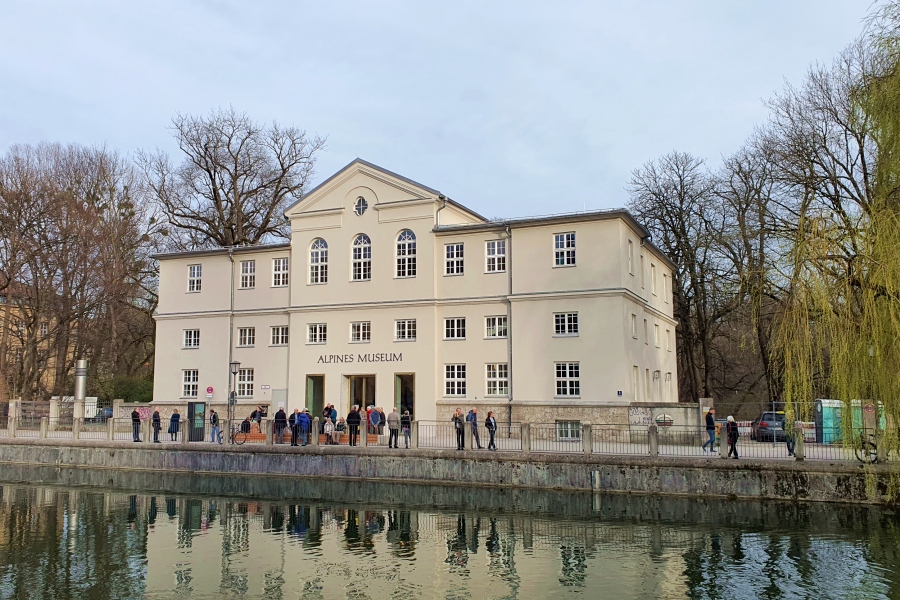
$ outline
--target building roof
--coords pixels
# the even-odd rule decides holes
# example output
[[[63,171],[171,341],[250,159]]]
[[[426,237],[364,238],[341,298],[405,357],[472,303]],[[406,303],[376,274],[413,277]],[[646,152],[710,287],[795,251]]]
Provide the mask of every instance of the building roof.
[[[249,245],[183,251],[160,253],[151,255],[152,259],[159,260],[206,256],[249,253],[282,250],[289,250],[291,247],[290,241],[285,243]]]

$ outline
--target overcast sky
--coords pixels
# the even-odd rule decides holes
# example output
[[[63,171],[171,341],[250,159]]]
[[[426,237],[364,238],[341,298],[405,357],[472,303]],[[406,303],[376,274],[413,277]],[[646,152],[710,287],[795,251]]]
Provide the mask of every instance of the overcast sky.
[[[762,103],[788,81],[799,83],[811,62],[829,61],[860,32],[871,0],[587,2],[401,1],[360,2],[76,1],[3,0],[0,19],[0,152],[17,142],[51,141],[104,144],[125,152],[156,148],[177,152],[167,127],[174,113],[202,113],[229,104],[259,120],[291,124],[328,137],[328,149],[318,158],[317,183],[358,156],[435,188],[488,217],[508,217],[624,206],[631,170],[675,148],[708,158],[713,164],[736,149],[767,113]]]

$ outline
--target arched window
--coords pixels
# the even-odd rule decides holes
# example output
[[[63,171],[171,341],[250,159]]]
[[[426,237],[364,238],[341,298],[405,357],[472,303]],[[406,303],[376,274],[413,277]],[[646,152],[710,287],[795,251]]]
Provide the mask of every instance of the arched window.
[[[397,239],[396,252],[396,277],[416,277],[416,238],[414,233],[409,230],[403,230],[399,235]]]
[[[353,242],[352,253],[352,281],[366,281],[371,280],[371,240],[366,234],[358,234]]]
[[[312,243],[310,248],[309,265],[309,284],[323,284],[327,283],[328,273],[328,249],[326,241],[321,238],[317,238]]]

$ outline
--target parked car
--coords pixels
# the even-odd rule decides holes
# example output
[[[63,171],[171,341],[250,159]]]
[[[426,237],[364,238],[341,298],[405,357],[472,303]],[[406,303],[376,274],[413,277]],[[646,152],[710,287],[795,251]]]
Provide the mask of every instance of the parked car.
[[[752,422],[751,427],[751,440],[763,442],[777,442],[785,440],[785,433],[784,429],[785,417],[784,413],[779,411],[777,412],[768,411],[763,413]]]

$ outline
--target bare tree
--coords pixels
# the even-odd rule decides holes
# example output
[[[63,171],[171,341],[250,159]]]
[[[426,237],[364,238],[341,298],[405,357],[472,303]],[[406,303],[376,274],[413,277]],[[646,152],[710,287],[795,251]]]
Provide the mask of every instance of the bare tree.
[[[302,196],[313,173],[317,153],[324,147],[325,139],[317,136],[308,138],[305,132],[294,127],[282,127],[275,123],[267,127],[256,124],[245,114],[231,109],[215,111],[205,118],[179,114],[173,120],[173,134],[184,156],[181,164],[175,165],[164,152],[138,153],[138,160],[146,183],[173,230],[173,238],[185,246],[198,247],[209,245],[228,246],[259,243],[269,237],[289,238],[289,231],[282,214],[287,205]]]

